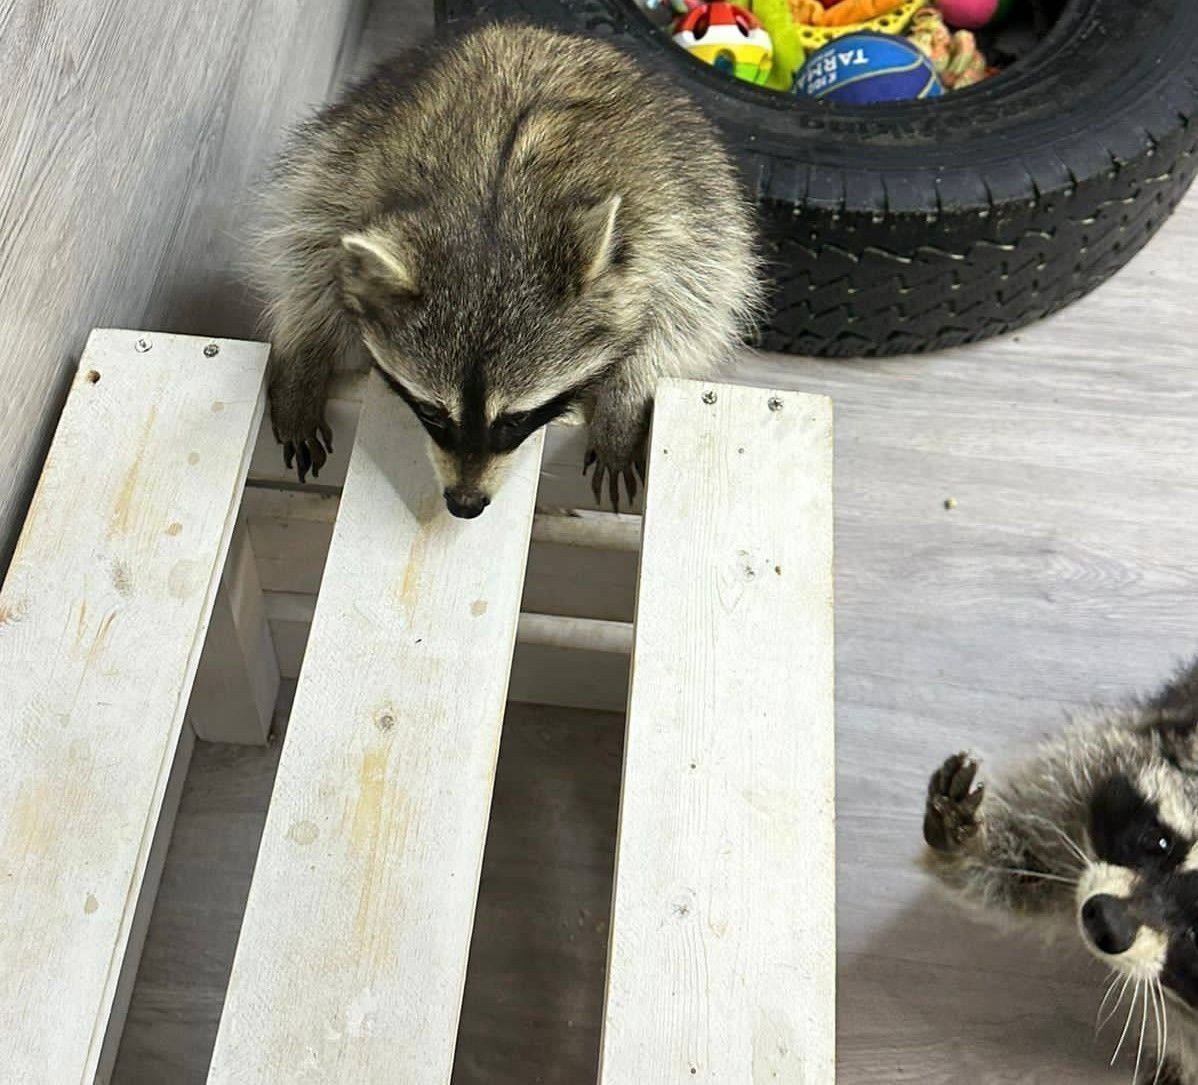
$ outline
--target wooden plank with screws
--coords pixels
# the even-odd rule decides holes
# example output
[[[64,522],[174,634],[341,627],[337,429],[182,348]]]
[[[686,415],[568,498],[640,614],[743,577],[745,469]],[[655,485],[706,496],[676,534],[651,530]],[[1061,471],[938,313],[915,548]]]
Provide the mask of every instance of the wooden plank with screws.
[[[104,1078],[115,1048],[190,747],[183,721],[262,410],[266,345],[222,340],[217,355],[204,356],[205,339],[103,329],[90,336],[0,597],[0,1031],[0,1077],[11,1082],[91,1082]]]
[[[406,406],[375,378],[363,408],[262,842],[209,1075],[210,1085],[258,1085],[309,1081],[327,1085],[440,1085],[449,1081],[535,498],[542,434],[530,438],[516,453],[510,476],[483,517],[467,522],[449,517],[427,460],[424,433]]]
[[[835,967],[831,411],[824,397],[670,380],[659,389],[653,422],[628,716],[600,1080],[603,1085],[689,1085],[694,1082],[734,1082],[740,1085],[829,1085],[835,1074]]]

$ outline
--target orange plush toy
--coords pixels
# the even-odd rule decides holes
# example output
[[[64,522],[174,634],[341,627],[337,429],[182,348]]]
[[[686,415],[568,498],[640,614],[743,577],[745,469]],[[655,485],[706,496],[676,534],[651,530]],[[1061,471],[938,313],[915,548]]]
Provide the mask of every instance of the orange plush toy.
[[[905,0],[840,0],[828,8],[819,0],[792,0],[791,4],[796,20],[808,25],[829,27],[855,25],[889,14],[902,6]]]
[[[915,12],[930,0],[841,0],[831,7],[826,7],[822,0],[787,0],[800,42],[808,53],[816,51],[842,36],[867,31],[893,35],[902,35]]]
[[[840,26],[858,24],[888,14],[902,6],[903,0],[843,0],[825,11],[822,26]]]

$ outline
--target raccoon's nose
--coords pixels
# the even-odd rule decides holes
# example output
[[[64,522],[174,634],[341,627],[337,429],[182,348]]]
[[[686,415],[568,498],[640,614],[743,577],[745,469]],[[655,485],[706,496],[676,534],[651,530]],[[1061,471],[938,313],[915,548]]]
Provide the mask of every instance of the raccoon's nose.
[[[1088,936],[1099,951],[1109,955],[1119,955],[1130,949],[1138,933],[1139,926],[1132,917],[1125,903],[1110,894],[1100,894],[1088,898],[1082,909],[1082,922]]]
[[[489,497],[478,491],[465,491],[446,488],[443,493],[448,511],[456,517],[467,519],[478,517],[490,503]]]

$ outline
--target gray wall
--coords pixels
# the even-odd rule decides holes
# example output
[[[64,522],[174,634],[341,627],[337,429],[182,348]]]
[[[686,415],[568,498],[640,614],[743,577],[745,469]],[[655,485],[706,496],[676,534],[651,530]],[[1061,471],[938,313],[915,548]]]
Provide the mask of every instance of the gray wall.
[[[258,176],[288,123],[326,97],[346,58],[354,57],[365,0],[81,0],[75,4],[17,0],[0,8],[0,572],[6,567],[79,354],[92,326],[123,326],[223,336],[253,335],[254,306],[236,280],[247,186]]]

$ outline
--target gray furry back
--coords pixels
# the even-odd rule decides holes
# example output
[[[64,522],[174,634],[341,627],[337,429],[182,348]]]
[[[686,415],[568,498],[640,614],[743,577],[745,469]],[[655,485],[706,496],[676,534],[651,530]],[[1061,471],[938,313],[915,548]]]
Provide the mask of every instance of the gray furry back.
[[[322,413],[331,369],[372,361],[421,418],[452,511],[474,516],[497,489],[506,454],[535,429],[579,404],[590,413],[596,491],[604,480],[614,502],[619,478],[634,489],[654,386],[661,376],[710,374],[729,358],[759,306],[760,290],[750,211],[732,165],[705,119],[677,92],[604,43],[521,26],[499,25],[391,62],[295,133],[266,190],[255,264],[274,346],[270,399],[276,434],[303,474],[321,467],[329,440]]]

